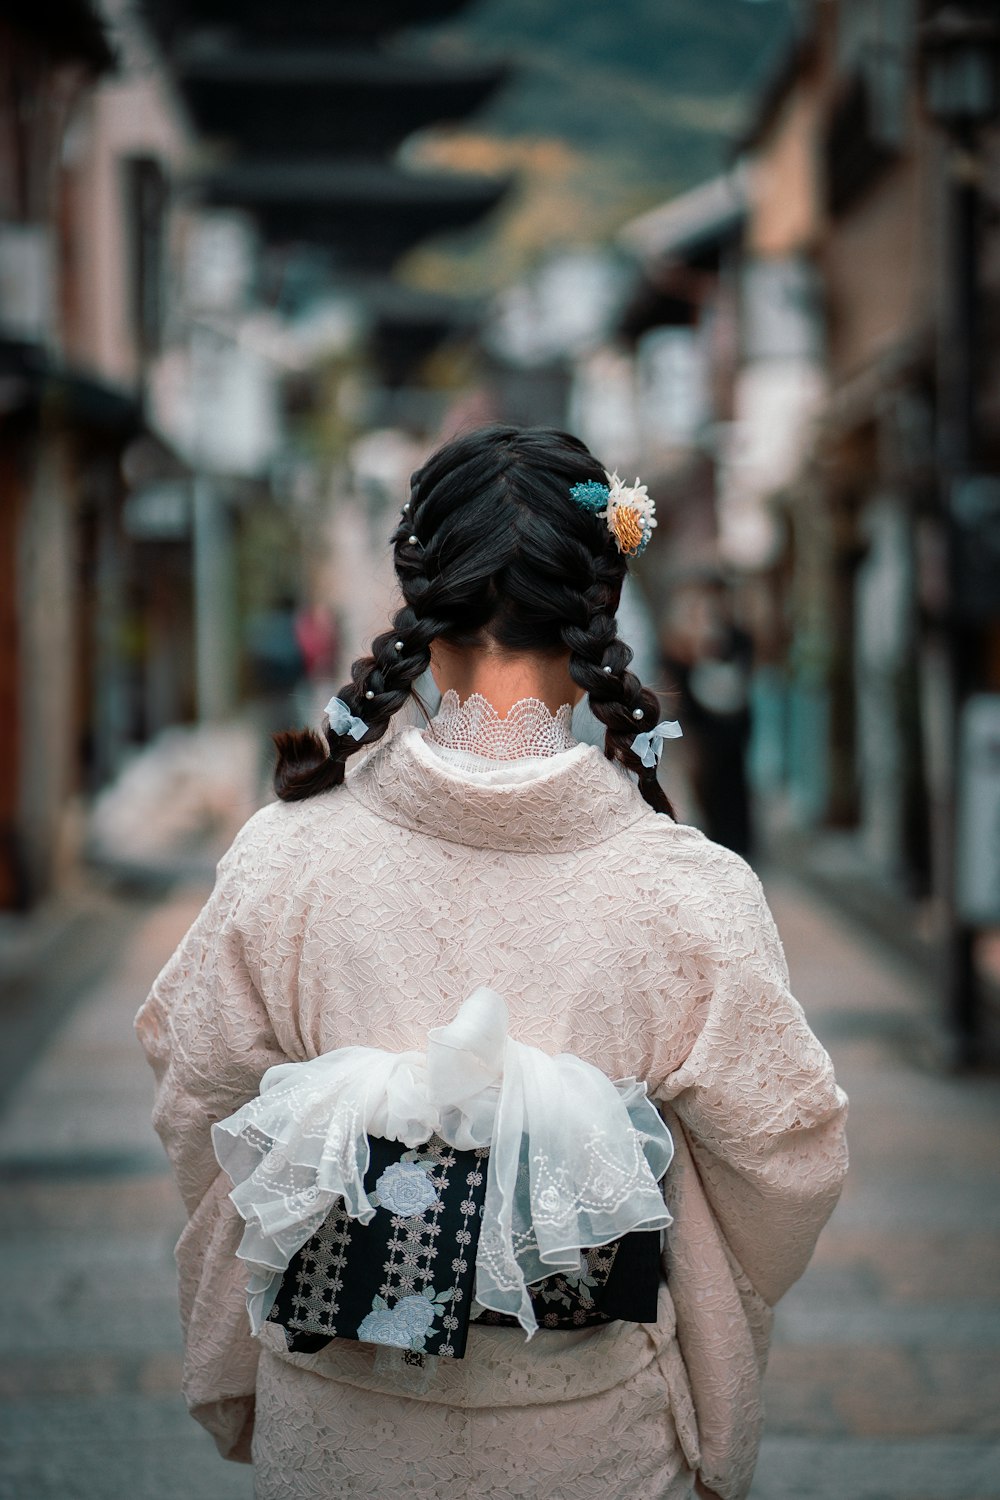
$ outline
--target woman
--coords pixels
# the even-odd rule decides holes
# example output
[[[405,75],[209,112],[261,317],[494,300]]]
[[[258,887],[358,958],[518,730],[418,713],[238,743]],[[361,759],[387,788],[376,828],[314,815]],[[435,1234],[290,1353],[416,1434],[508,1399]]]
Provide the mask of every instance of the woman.
[[[186,1337],[185,1396],[226,1457],[253,1462],[260,1500],[341,1495],[615,1497],[745,1496],[760,1442],[760,1388],[774,1303],[803,1271],[845,1173],[844,1097],[788,986],[783,954],[757,879],[741,859],[674,821],[656,775],[658,700],[629,672],[630,650],[616,635],[615,613],[629,557],[644,549],[655,521],[644,490],[612,485],[583,444],[559,432],[501,427],[460,436],[417,471],[393,543],[404,604],[331,705],[326,733],[278,736],[277,801],[252,817],[221,864],[212,898],[157,982],[136,1023],[159,1081],[155,1117],[191,1214],[177,1249]],[[479,985],[506,998],[512,1036],[549,1054],[572,1053],[613,1079],[640,1078],[672,1132],[676,1153],[663,1187],[675,1222],[667,1234],[656,1324],[618,1321],[574,1332],[471,1325],[465,1359],[442,1360],[428,1389],[405,1393],[386,1376],[371,1345],[336,1338],[316,1353],[293,1353],[271,1323],[253,1340],[247,1326],[245,1269],[236,1255],[243,1227],[211,1148],[210,1127],[254,1097],[266,1069],[356,1044],[398,1051],[419,1048]],[[346,759],[380,740],[428,666],[445,696],[430,726],[395,733],[345,777]],[[606,730],[606,754],[569,738],[570,707],[583,693]]]

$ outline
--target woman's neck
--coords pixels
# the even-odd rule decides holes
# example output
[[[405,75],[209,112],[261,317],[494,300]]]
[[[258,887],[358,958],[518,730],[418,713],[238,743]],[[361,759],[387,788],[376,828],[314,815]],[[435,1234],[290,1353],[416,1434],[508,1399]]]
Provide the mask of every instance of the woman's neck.
[[[554,714],[564,704],[575,704],[582,696],[582,690],[575,685],[568,672],[568,656],[548,656],[533,652],[515,653],[487,647],[455,647],[437,640],[431,647],[431,668],[436,683],[442,694],[450,689],[455,691],[463,702],[474,694],[482,694],[501,717],[506,717],[515,702],[528,698],[538,699]]]

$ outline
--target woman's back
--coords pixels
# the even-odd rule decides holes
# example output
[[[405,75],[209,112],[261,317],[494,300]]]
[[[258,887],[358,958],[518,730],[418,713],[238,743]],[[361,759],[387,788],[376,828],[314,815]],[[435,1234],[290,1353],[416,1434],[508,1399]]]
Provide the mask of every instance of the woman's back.
[[[747,902],[759,904],[757,881],[742,861],[692,829],[655,816],[623,775],[591,746],[578,745],[526,771],[472,777],[443,760],[419,730],[405,730],[348,778],[346,793],[265,809],[243,834],[239,853],[246,881],[255,864],[260,883],[247,886],[237,916],[256,983],[289,1055],[307,1057],[352,1043],[402,1049],[423,1046],[427,1032],[480,984],[504,994],[518,1038],[551,1052],[570,1049],[614,1076],[641,1076],[653,1091],[689,1050],[721,951],[732,955]]]
[[[593,517],[593,461],[569,439],[504,430],[459,440],[419,473],[395,543],[406,604],[329,708],[325,741],[290,737],[281,745],[280,800],[251,819],[222,863],[213,898],[159,979],[137,1022],[160,1083],[155,1116],[192,1216],[178,1249],[186,1330],[186,1399],[228,1456],[247,1459],[252,1431],[259,1500],[340,1494],[616,1496],[676,1500],[691,1494],[694,1475],[727,1500],[747,1493],[760,1433],[759,1389],[773,1304],[801,1272],[844,1176],[844,1098],[788,987],[783,955],[757,879],[741,859],[673,821],[656,779],[656,748],[672,727],[657,724],[657,700],[633,678],[613,624],[625,553]],[[426,1392],[400,1385],[367,1344],[336,1338],[316,1354],[291,1354],[276,1324],[249,1337],[238,1216],[211,1150],[209,1128],[254,1097],[267,1068],[351,1047],[416,1050],[482,985],[504,996],[513,1037],[550,1055],[572,1053],[612,1079],[639,1078],[672,1131],[677,1155],[663,1184],[671,1214],[655,1325],[620,1321],[572,1332],[472,1326],[464,1360],[438,1360]],[[396,733],[344,778],[346,756],[381,736],[431,655],[441,683],[461,689],[427,729]],[[580,681],[607,728],[606,753],[570,742],[558,692]],[[515,693],[525,680],[558,713]],[[478,683],[492,690],[484,737]]]

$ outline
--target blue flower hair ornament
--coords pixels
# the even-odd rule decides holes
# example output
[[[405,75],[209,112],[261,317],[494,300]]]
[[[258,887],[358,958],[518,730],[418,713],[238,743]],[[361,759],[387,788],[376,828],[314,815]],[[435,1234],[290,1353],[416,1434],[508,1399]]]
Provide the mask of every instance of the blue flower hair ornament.
[[[610,493],[608,485],[593,481],[588,481],[575,484],[570,491],[571,498],[583,509],[598,513],[606,510]]]
[[[642,556],[651,539],[652,530],[656,527],[655,504],[637,477],[634,485],[627,487],[616,474],[606,474],[607,484],[594,481],[582,482],[570,487],[570,496],[577,505],[605,522],[621,553],[630,557]]]

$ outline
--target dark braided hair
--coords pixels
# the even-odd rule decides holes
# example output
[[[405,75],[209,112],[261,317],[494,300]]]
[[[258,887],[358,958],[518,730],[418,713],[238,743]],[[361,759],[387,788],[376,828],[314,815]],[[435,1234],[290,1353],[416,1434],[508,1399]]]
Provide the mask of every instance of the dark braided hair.
[[[658,699],[628,669],[633,651],[617,637],[616,615],[627,564],[605,523],[571,499],[570,487],[589,481],[605,482],[604,470],[579,440],[556,430],[494,426],[461,435],[438,449],[412,477],[410,495],[393,538],[395,568],[405,602],[387,632],[374,639],[371,655],[354,661],[351,679],[337,694],[369,727],[360,742],[327,729],[324,742],[312,731],[275,735],[278,757],[275,781],[278,796],[289,801],[311,797],[343,782],[347,755],[380,739],[430,662],[432,641],[440,639],[460,647],[491,643],[514,652],[569,653],[569,675],[588,694],[591,710],[605,727],[605,755],[637,774],[643,798],[658,812],[673,815],[654,768],[645,768],[630,746],[637,733],[653,728],[659,717]]]

